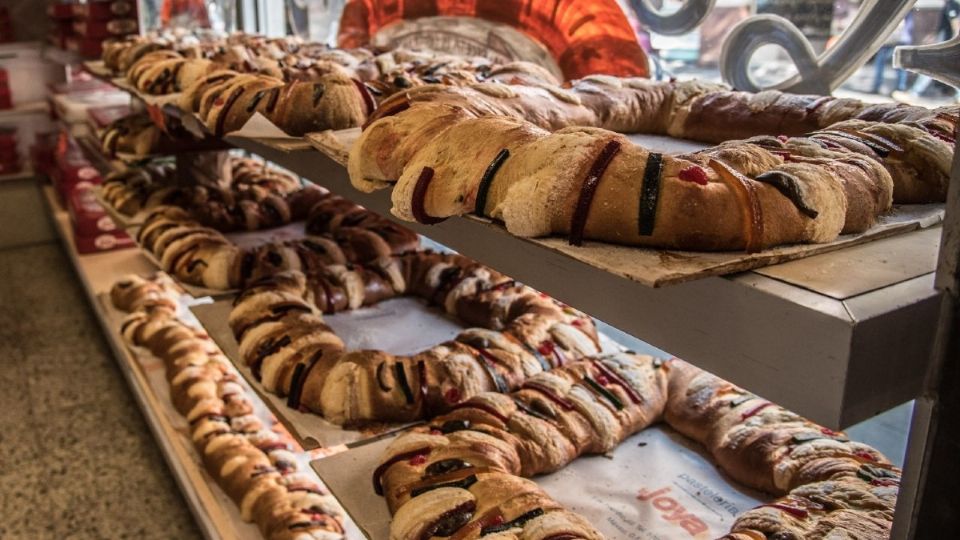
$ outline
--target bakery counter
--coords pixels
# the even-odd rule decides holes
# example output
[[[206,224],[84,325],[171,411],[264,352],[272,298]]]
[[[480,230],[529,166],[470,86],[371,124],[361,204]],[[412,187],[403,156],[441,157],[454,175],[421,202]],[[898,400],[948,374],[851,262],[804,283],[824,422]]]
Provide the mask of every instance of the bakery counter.
[[[778,402],[818,422],[834,428],[845,427],[915,397],[919,393],[932,343],[941,295],[932,287],[941,231],[939,210],[920,219],[911,228],[864,243],[850,243],[835,250],[761,268],[719,276],[712,270],[661,283],[638,282],[636,275],[644,273],[619,254],[634,250],[599,245],[594,251],[609,250],[604,261],[576,255],[559,239],[529,239],[512,236],[496,223],[471,217],[450,219],[432,227],[402,222],[425,236],[493,267],[586,312],[619,329]],[[364,194],[353,189],[341,162],[314,150],[294,150],[270,140],[228,136],[230,144],[259,155],[388,217],[391,204],[389,191]],[[661,272],[683,254],[660,251],[654,271]],[[737,271],[736,265],[721,270]]]

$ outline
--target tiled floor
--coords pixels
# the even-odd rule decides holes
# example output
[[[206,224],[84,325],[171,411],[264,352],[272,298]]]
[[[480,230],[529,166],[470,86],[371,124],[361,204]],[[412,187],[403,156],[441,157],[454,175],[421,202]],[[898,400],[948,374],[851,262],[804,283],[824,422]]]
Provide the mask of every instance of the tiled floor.
[[[0,510],[0,537],[4,539],[86,538],[187,539],[202,537],[107,346],[76,277],[58,244],[51,243],[0,251],[0,346],[5,353],[0,357]]]

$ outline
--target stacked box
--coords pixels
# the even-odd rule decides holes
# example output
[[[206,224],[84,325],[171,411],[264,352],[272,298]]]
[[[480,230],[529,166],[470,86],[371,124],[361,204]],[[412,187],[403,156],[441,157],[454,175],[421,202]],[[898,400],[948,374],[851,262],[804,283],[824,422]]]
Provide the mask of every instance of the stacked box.
[[[116,225],[97,201],[93,191],[102,181],[101,175],[86,158],[82,150],[73,138],[65,130],[59,134],[54,153],[54,161],[56,166],[51,169],[51,177],[60,196],[70,215],[76,248],[79,253],[94,253],[130,247],[134,245],[132,238]]]
[[[0,43],[6,43],[15,41],[14,37],[12,23],[8,8],[4,6],[0,6]]]
[[[82,254],[100,252],[131,247],[134,245],[133,239],[125,232],[117,227],[113,220],[107,214],[96,198],[91,188],[76,189],[68,201],[67,206],[74,232],[74,240],[78,252]]]
[[[86,3],[73,4],[72,13],[72,28],[73,36],[67,40],[67,47],[84,57],[95,58],[100,56],[104,41],[138,33],[137,5],[135,0],[92,0]]]
[[[66,49],[68,40],[72,38],[74,34],[72,26],[74,17],[73,12],[74,4],[68,0],[55,0],[47,5],[47,14],[50,21],[50,30],[48,36],[50,43],[59,48]]]
[[[2,127],[0,130],[0,175],[12,174],[21,171],[22,167],[18,152],[17,129],[12,127]]]
[[[11,90],[9,84],[9,79],[7,70],[0,67],[0,110],[12,108],[13,103]]]

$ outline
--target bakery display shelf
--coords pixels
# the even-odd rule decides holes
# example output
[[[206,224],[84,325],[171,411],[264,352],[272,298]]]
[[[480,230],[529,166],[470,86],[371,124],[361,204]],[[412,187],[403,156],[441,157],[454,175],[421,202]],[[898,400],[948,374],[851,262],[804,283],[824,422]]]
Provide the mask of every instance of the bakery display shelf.
[[[92,75],[97,78],[111,83],[114,76],[112,71],[108,69],[102,60],[89,60],[82,62],[82,65],[85,70]]]
[[[798,255],[777,250],[756,269],[758,262],[706,265],[711,269],[678,279],[638,282],[651,272],[669,275],[670,267],[690,268],[690,253],[646,250],[654,254],[639,272],[634,258],[639,250],[600,244],[598,249],[572,249],[561,239],[524,239],[507,234],[499,225],[479,218],[457,218],[432,226],[404,223],[418,232],[523,281],[626,332],[778,402],[831,428],[842,428],[918,396],[930,353],[941,294],[932,287],[943,207],[929,206],[865,244],[846,240],[831,251],[788,262]],[[338,133],[311,134],[309,140],[337,159],[312,149],[303,149],[303,139],[268,137],[270,126],[256,124],[256,115],[240,133],[224,137],[229,144],[260,156],[388,217],[391,199],[387,190],[367,195],[352,189],[343,164],[351,140]],[[674,143],[679,151],[695,149],[698,144],[664,138],[639,137],[653,148]],[[919,252],[911,261],[900,254],[904,245],[916,245]],[[140,95],[128,85],[114,79],[114,83],[136,96]],[[603,261],[583,255],[602,252]],[[672,281],[670,286],[650,287]]]
[[[0,176],[0,184],[8,182],[14,182],[32,179],[36,176],[34,171],[31,165],[27,163],[23,165],[22,169],[17,172],[1,175]]]
[[[37,101],[27,102],[18,104],[8,109],[0,109],[0,120],[5,120],[13,117],[37,114],[45,114],[49,111],[49,107],[46,101],[41,100]]]
[[[97,170],[104,177],[109,174],[123,169],[123,164],[116,160],[112,160],[103,153],[99,142],[95,137],[88,135],[76,137],[77,142],[84,154]]]
[[[47,43],[43,48],[42,57],[47,61],[65,66],[69,66],[77,64],[81,62],[81,57],[77,52],[61,48]]]
[[[710,276],[655,289],[555,248],[563,241],[526,239],[509,235],[500,226],[481,219],[451,219],[433,226],[405,223],[414,230],[566,302],[631,335],[715,373],[834,429],[845,427],[918,396],[931,349],[941,296],[932,285],[940,242],[939,209],[922,228],[790,262],[724,276]],[[388,217],[391,205],[389,192],[361,193],[352,188],[344,167],[323,153],[312,151],[282,152],[267,141],[233,136],[227,138],[234,145],[276,163]],[[679,254],[663,251],[658,257],[660,264],[670,265]]]
[[[101,184],[93,188],[93,193],[97,201],[115,224],[120,228],[127,230],[141,226],[144,218],[144,212],[139,212],[132,216],[127,215],[120,212],[103,197],[103,189]]]
[[[150,385],[146,372],[129,351],[117,331],[117,321],[113,320],[100,298],[117,279],[130,273],[145,274],[154,270],[137,249],[129,249],[90,255],[80,255],[75,250],[69,216],[59,203],[55,192],[51,186],[44,186],[43,191],[58,234],[82,284],[115,358],[135,397],[161,451],[204,535],[210,539],[250,539],[261,538],[256,528],[242,522],[232,504],[202,469],[185,434],[178,432],[161,399]]]

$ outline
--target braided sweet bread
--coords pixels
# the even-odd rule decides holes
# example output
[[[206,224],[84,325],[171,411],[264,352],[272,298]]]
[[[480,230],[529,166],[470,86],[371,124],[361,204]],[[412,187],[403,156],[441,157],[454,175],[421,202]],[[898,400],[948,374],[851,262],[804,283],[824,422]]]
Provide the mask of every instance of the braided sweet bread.
[[[152,193],[163,187],[168,186],[174,182],[176,174],[176,170],[173,163],[159,161],[152,163],[128,168],[122,171],[112,172],[105,177],[101,187],[101,195],[108,204],[121,214],[132,216],[143,210]]]
[[[238,507],[242,518],[257,525],[265,538],[278,540],[307,539],[335,540],[344,538],[343,513],[335,501],[311,475],[300,470],[294,444],[287,435],[280,435],[263,422],[255,412],[238,375],[205,333],[187,325],[176,317],[178,292],[173,282],[164,276],[148,280],[133,275],[114,285],[110,295],[116,307],[131,313],[122,324],[121,333],[131,345],[145,348],[164,362],[173,405],[190,423],[190,436],[205,468]]]
[[[511,538],[600,538],[583,519],[575,519],[533,486],[537,495],[516,497],[514,491],[488,488],[497,485],[525,485],[516,478],[557,471],[582,454],[607,452],[628,436],[660,421],[704,445],[724,471],[739,482],[784,497],[741,515],[728,538],[739,540],[769,538],[831,538],[842,531],[857,532],[856,538],[885,538],[889,531],[900,472],[875,450],[813,423],[679,360],[669,361],[626,353],[577,361],[530,378],[512,394],[482,393],[424,427],[398,437],[388,448],[373,476],[374,489],[383,494],[393,515],[392,540],[443,537],[466,539],[504,532]],[[542,525],[551,515],[555,525],[545,532]]]
[[[858,108],[846,100],[819,99],[801,124],[833,121],[845,115],[871,119],[844,120],[804,137],[757,137],[682,156],[660,155],[632,143],[623,136],[601,128],[573,127],[547,132],[563,125],[602,125],[652,132],[683,124],[700,102],[747,100],[758,116],[785,117],[773,124],[787,132],[788,105],[813,98],[706,91],[694,83],[669,85],[647,82],[632,88],[620,87],[622,102],[578,84],[570,91],[544,86],[529,87],[486,84],[466,88],[419,88],[387,100],[352,149],[348,169],[354,186],[366,192],[393,184],[393,213],[403,219],[429,224],[450,216],[470,213],[502,220],[510,232],[522,236],[568,235],[573,245],[589,239],[623,244],[694,250],[758,250],[779,244],[832,241],[839,234],[865,231],[894,203],[944,201],[949,176],[951,149],[944,134],[955,127],[957,116],[910,107]],[[617,113],[615,103],[635,105]]]
[[[519,387],[528,377],[600,351],[596,328],[589,317],[462,256],[415,251],[398,257],[377,260],[367,265],[330,265],[308,276],[298,273],[279,274],[251,284],[236,300],[229,322],[239,344],[240,357],[267,391],[288,397],[289,406],[311,410],[334,422],[353,424],[368,421],[408,421],[431,416],[454,407],[471,396],[484,391],[506,392]],[[399,356],[379,351],[345,351],[342,341],[323,321],[322,315],[367,306],[401,295],[412,295],[443,308],[448,314],[473,327],[465,330],[452,340],[413,355]]]
[[[310,206],[321,194],[303,190],[300,181],[297,177],[269,166],[266,162],[247,158],[230,158],[229,176],[217,179],[217,183],[203,182],[190,186],[176,185],[176,171],[173,164],[160,161],[112,173],[104,181],[102,193],[106,202],[125,215],[133,215],[142,210],[165,205],[177,206],[186,210],[195,218],[207,225],[222,231],[253,230],[281,225],[291,221],[305,219]]]
[[[532,64],[517,62],[496,66],[481,58],[397,50],[374,54],[365,49],[331,50],[323,46],[286,39],[269,40],[255,36],[238,35],[221,42],[204,42],[187,46],[165,38],[160,47],[145,47],[141,41],[131,40],[104,51],[104,62],[123,70],[129,83],[144,93],[160,95],[182,93],[176,102],[182,110],[196,112],[211,132],[218,136],[238,130],[257,112],[289,134],[297,136],[310,132],[359,126],[374,112],[377,102],[399,91],[430,84],[463,85],[485,80],[527,84],[558,83],[547,70]],[[119,61],[122,55],[128,55],[130,63]]]
[[[244,221],[251,227],[258,209],[274,209],[275,213],[265,217],[269,220],[279,216],[280,220],[268,224],[278,225],[307,216],[309,237],[281,243],[267,243],[251,248],[242,248],[235,245],[218,230],[194,220],[188,210],[172,206],[159,206],[148,214],[137,234],[137,240],[141,247],[152,253],[163,269],[183,282],[220,290],[237,288],[252,280],[289,270],[317,271],[331,264],[362,263],[408,252],[419,247],[419,237],[411,231],[379,217],[352,203],[344,203],[341,198],[316,188],[309,188],[294,193],[288,199],[266,198],[262,206],[239,205]],[[351,220],[332,219],[339,213],[330,209],[344,209],[352,215]],[[210,213],[204,218],[209,223],[222,213]],[[209,205],[201,208],[211,209],[216,207]]]
[[[161,131],[146,114],[132,114],[112,122],[100,135],[101,150],[107,157],[115,157],[120,153],[132,154],[138,156],[146,156],[156,152],[161,136]]]

